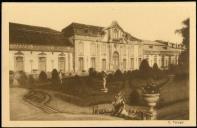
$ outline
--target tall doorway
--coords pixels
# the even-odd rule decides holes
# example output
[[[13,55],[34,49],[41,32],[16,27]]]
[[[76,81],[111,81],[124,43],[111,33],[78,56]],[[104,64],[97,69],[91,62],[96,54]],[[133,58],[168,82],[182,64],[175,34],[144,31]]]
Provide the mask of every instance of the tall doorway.
[[[115,71],[118,69],[119,69],[119,56],[118,52],[114,52],[113,55],[113,67]]]

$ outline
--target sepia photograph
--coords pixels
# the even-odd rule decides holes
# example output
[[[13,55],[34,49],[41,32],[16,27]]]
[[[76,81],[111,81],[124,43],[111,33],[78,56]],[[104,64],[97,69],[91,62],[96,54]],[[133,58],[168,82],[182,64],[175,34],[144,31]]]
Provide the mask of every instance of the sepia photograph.
[[[9,127],[13,122],[17,126],[22,126],[22,122],[27,125],[30,122],[35,125],[38,120],[38,126],[58,126],[62,123],[66,126],[67,121],[86,121],[89,123],[82,122],[78,124],[70,122],[69,126],[87,126],[85,125],[103,126],[102,121],[111,122],[107,125],[116,126],[131,126],[156,125],[161,120],[162,124],[174,126],[194,125],[196,120],[196,105],[195,101],[196,90],[195,78],[196,26],[196,9],[195,2],[147,3],[35,3],[8,3],[4,2],[2,6],[2,36],[3,64],[2,68],[3,82],[3,103],[4,115],[2,116]]]

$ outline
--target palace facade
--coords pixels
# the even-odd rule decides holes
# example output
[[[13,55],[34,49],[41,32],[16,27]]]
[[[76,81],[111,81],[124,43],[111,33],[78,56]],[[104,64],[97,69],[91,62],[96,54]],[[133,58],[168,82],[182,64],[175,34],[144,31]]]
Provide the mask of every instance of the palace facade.
[[[72,73],[79,74],[83,72],[88,72],[88,68],[94,68],[98,71],[115,71],[119,69],[123,71],[132,70],[138,69],[140,64],[143,59],[147,59],[151,66],[155,63],[157,63],[159,67],[164,69],[168,67],[170,63],[177,64],[178,62],[178,57],[183,48],[179,45],[172,44],[160,41],[145,41],[134,37],[130,34],[121,28],[117,22],[113,21],[112,24],[107,27],[102,27],[90,25],[81,24],[77,23],[73,23],[61,30],[61,32],[53,30],[49,28],[26,25],[14,23],[9,23],[9,51],[10,49],[9,62],[10,70],[14,71],[18,71],[22,70],[28,73],[38,73],[41,71],[50,72],[54,69],[61,70],[65,73]]]

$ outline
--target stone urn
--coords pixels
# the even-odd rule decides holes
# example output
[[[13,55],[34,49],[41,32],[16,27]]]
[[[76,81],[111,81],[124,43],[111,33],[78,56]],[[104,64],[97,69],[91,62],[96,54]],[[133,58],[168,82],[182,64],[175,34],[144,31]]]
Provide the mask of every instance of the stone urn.
[[[149,115],[149,119],[154,120],[152,119],[156,119],[157,114],[154,108],[156,106],[157,102],[159,99],[160,94],[158,93],[149,94],[145,93],[146,94],[143,94],[144,101],[146,102],[149,108],[149,110],[147,114]]]

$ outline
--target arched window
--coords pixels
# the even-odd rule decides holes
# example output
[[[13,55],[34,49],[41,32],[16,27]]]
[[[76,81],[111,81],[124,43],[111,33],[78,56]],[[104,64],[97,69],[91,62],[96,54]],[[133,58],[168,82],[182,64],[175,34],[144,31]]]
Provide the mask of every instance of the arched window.
[[[113,55],[113,60],[114,70],[120,69],[119,68],[119,53],[118,52],[114,52]]]

